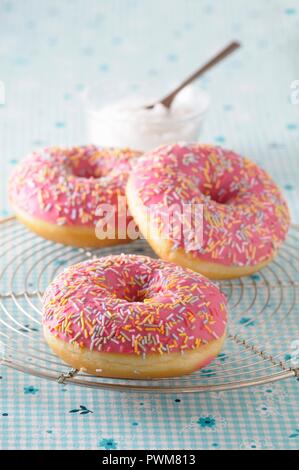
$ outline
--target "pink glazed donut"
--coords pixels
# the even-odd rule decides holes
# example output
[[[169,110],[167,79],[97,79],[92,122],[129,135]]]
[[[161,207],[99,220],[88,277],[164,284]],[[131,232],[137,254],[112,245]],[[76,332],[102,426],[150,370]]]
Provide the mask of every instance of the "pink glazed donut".
[[[157,254],[163,259],[171,261],[201,273],[212,279],[230,278],[248,275],[260,269],[272,260],[289,229],[290,219],[287,205],[279,189],[266,172],[249,160],[223,148],[194,143],[192,144],[175,144],[161,147],[146,154],[139,160],[130,175],[126,191],[129,208],[140,230]],[[186,235],[181,230],[171,231],[165,221],[173,206],[183,221],[182,213],[190,206],[194,207],[202,207],[202,218],[200,224],[195,225],[195,216],[191,219],[189,230]],[[147,216],[154,207],[156,217]],[[201,232],[202,237],[195,237]]]
[[[126,214],[125,187],[134,157],[141,153],[128,149],[102,148],[90,145],[70,148],[48,148],[34,152],[21,162],[11,176],[9,184],[9,199],[18,219],[29,228],[44,238],[61,243],[76,246],[103,246],[128,242],[127,226],[132,219]],[[105,212],[99,213],[100,208],[106,208],[111,207],[111,218],[109,224],[109,230],[103,225],[103,232],[99,237],[99,221],[105,218]],[[122,222],[118,224],[120,211],[124,214]]]
[[[143,256],[133,255],[119,255],[105,257],[80,263],[67,268],[50,284],[45,293],[43,301],[43,325],[45,338],[52,350],[67,363],[73,367],[100,376],[127,378],[148,378],[177,376],[190,373],[206,365],[218,354],[225,339],[227,318],[226,301],[225,297],[213,283],[199,274],[192,271],[173,264]]]

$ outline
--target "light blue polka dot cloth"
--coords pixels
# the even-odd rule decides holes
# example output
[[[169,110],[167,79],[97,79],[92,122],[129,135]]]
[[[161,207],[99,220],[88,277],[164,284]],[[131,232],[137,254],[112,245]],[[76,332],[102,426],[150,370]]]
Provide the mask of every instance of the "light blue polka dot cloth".
[[[237,0],[225,0],[218,2],[211,0],[112,0],[108,2],[104,0],[43,0],[2,0],[0,4],[1,37],[0,46],[0,80],[5,89],[5,104],[0,105],[1,217],[9,214],[6,192],[8,175],[19,159],[30,150],[44,145],[85,143],[84,117],[81,112],[80,94],[89,83],[110,77],[124,79],[175,81],[182,78],[232,39],[239,39],[244,47],[201,79],[201,85],[212,95],[212,103],[202,136],[202,140],[221,144],[247,155],[266,168],[283,190],[289,202],[294,223],[299,221],[298,190],[299,164],[299,105],[292,100],[292,82],[298,78],[298,54],[299,6],[297,0],[273,0],[269,2]],[[193,395],[124,394],[57,384],[0,367],[0,448],[21,449],[43,448],[58,449],[224,449],[237,448],[246,449],[299,448],[298,381],[294,378],[279,383],[236,391]]]

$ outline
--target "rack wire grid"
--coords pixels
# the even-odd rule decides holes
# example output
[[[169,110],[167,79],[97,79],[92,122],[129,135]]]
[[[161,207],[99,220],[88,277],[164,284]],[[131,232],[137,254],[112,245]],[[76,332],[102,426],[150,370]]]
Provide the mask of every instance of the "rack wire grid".
[[[94,388],[124,391],[143,391],[165,393],[183,393],[227,390],[262,384],[299,376],[298,361],[294,360],[294,350],[299,349],[298,334],[297,303],[299,284],[299,228],[295,226],[291,228],[288,238],[274,261],[257,274],[247,277],[219,282],[219,286],[228,299],[229,315],[229,331],[223,350],[213,362],[205,368],[190,375],[176,378],[145,380],[114,379],[93,376],[71,368],[52,353],[44,340],[41,325],[43,292],[52,279],[65,267],[90,258],[120,253],[136,253],[156,257],[144,239],[129,244],[101,249],[79,249],[61,245],[40,238],[18,223],[14,217],[0,220],[0,363],[22,372],[63,383],[69,383]]]

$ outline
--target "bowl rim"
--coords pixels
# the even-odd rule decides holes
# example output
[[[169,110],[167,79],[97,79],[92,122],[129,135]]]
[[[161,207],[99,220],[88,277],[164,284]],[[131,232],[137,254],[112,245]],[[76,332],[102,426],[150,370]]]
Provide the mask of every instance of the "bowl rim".
[[[201,118],[206,114],[211,104],[211,97],[209,93],[199,86],[194,85],[188,85],[196,88],[200,99],[202,102],[200,109],[197,111],[189,113],[186,116],[177,118],[171,118],[171,120],[164,121],[161,117],[152,115],[151,119],[145,118],[146,122],[150,124],[168,127],[171,123],[175,124],[187,122]],[[101,107],[95,106],[92,97],[92,92],[101,87],[101,86],[119,84],[119,80],[111,79],[106,78],[100,81],[94,82],[87,86],[81,94],[81,98],[87,113],[94,119],[98,121],[100,113],[105,106],[105,104]],[[145,83],[146,81],[135,80],[137,81],[130,80],[128,81],[122,81],[122,87],[125,84],[128,89],[132,88],[132,96],[134,93],[134,86]],[[126,116],[120,116],[117,118],[114,117],[110,119],[121,121],[135,120],[133,115],[131,120]],[[117,99],[111,102],[112,103],[117,103]],[[139,115],[138,117],[139,121],[141,118]],[[109,102],[107,102],[106,106],[108,106]]]

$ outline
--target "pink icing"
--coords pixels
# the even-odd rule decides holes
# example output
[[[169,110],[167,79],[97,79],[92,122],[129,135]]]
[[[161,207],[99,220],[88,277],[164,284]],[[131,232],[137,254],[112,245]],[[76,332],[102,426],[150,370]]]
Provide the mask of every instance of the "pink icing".
[[[81,263],[70,267],[60,274],[50,285],[45,293],[43,301],[43,322],[52,334],[65,341],[96,351],[145,355],[151,353],[159,353],[184,352],[219,338],[224,334],[227,318],[225,297],[213,283],[199,274],[167,262],[136,255],[119,255],[105,257]]]
[[[146,208],[157,205],[160,216],[173,205],[183,208],[183,204],[203,204],[203,240],[202,245],[194,249],[183,236],[175,237],[170,234],[167,238],[172,242],[172,249],[182,248],[196,258],[225,265],[243,266],[256,264],[268,259],[272,256],[286,236],[290,223],[288,208],[278,188],[266,172],[249,160],[242,157],[231,151],[203,144],[176,144],[161,147],[144,155],[140,158],[131,175],[130,182],[138,197]],[[156,220],[158,231],[163,235],[164,225]]]
[[[67,225],[92,226],[96,225],[98,218],[96,214],[97,208],[102,204],[111,204],[117,209],[117,196],[125,196],[125,186],[132,163],[134,157],[141,153],[127,149],[118,149],[102,148],[90,145],[67,149],[59,148],[47,148],[31,154],[20,163],[10,178],[9,189],[9,194],[12,204],[35,218],[59,225]]]

